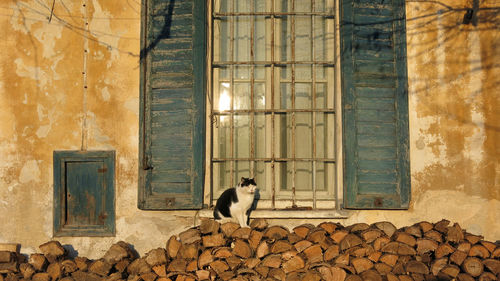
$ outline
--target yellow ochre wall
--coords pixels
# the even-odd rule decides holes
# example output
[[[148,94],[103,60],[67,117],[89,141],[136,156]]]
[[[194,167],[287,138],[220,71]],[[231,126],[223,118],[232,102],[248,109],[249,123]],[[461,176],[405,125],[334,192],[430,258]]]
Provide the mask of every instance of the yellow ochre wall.
[[[156,247],[164,247],[169,236],[192,226],[195,218],[195,211],[152,212],[137,210],[138,167],[140,15],[141,0],[56,0],[51,18],[52,0],[1,0],[0,5],[0,177],[0,243],[21,243],[23,253],[37,252],[40,244],[52,239],[53,211],[53,168],[52,154],[54,150],[116,150],[116,237],[98,238],[56,238],[63,244],[72,245],[79,254],[91,258],[101,257],[111,244],[120,240],[128,241],[142,254]],[[500,239],[500,7],[495,0],[479,1],[478,26],[461,24],[466,8],[472,8],[472,0],[414,1],[406,2],[412,191],[409,211],[351,211],[348,219],[338,221],[345,225],[360,222],[392,221],[398,228],[424,220],[435,222],[443,218],[456,222],[469,231],[493,241]],[[305,222],[299,220],[275,221],[290,227]]]

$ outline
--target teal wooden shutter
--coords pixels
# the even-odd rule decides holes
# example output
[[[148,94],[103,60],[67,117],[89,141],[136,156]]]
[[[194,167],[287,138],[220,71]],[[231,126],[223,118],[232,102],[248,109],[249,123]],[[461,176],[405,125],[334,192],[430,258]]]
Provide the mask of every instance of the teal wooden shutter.
[[[143,0],[141,48],[141,106],[139,188],[139,208],[152,210],[175,209],[197,209],[202,207],[204,143],[205,58],[205,0]]]
[[[410,194],[410,180],[408,134],[408,111],[405,20],[405,0],[341,0],[341,49],[344,161],[344,204],[346,208],[408,209]]]

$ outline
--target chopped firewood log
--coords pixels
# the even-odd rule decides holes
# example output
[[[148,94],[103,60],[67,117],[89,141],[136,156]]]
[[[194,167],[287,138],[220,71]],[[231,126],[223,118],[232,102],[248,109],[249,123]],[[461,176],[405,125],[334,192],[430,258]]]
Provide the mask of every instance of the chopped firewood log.
[[[466,273],[459,273],[457,276],[457,280],[460,281],[475,281],[475,279],[473,277]]]
[[[348,231],[344,229],[341,229],[334,232],[334,233],[330,235],[331,239],[336,243],[339,244],[349,233]]]
[[[421,229],[423,233],[425,233],[434,228],[434,225],[431,223],[426,221],[422,221],[414,225],[418,225]]]
[[[227,222],[222,224],[221,224],[220,228],[226,237],[231,237],[231,234],[235,231],[240,228],[240,225],[236,223],[232,222]]]
[[[382,247],[381,251],[385,253],[389,253],[403,255],[416,255],[416,253],[415,249],[403,243],[397,242],[393,241],[395,242],[390,242],[384,246]]]
[[[345,250],[353,247],[362,244],[362,241],[360,237],[354,234],[350,233],[344,237],[340,243],[340,247],[341,251],[345,251]]]
[[[198,257],[199,247],[198,243],[192,243],[190,244],[183,244],[179,250],[179,252],[178,257],[183,258],[189,260],[195,259]]]
[[[428,274],[429,273],[429,269],[423,262],[415,260],[410,260],[406,265],[406,271],[412,273],[424,274]]]
[[[240,228],[235,230],[231,235],[232,238],[249,239],[251,231],[252,231],[250,228],[246,227],[242,228]]]
[[[166,245],[166,251],[168,256],[172,259],[176,258],[179,250],[181,246],[181,243],[178,241],[176,236],[171,236],[168,241]]]
[[[231,256],[233,256],[233,254],[230,248],[228,247],[217,247],[219,248],[214,248],[214,251],[213,249],[212,254],[214,254],[215,258],[227,258]]]
[[[474,257],[479,257],[485,259],[490,257],[490,253],[487,249],[487,248],[480,244],[477,244],[472,246],[469,252],[469,256]]]
[[[321,262],[324,260],[323,256],[322,249],[319,245],[315,244],[317,245],[313,245],[303,251],[307,259],[308,263],[312,263]]]
[[[250,237],[248,238],[248,242],[252,249],[255,250],[256,250],[261,240],[263,235],[262,232],[256,230],[252,230],[250,234]]]
[[[337,229],[341,227],[337,224],[332,222],[323,222],[318,225],[318,226],[326,230],[328,234],[331,234]]]
[[[184,272],[187,266],[187,261],[184,259],[174,259],[174,260],[170,262],[167,268],[167,271],[170,272]]]
[[[448,263],[448,258],[441,258],[439,259],[435,259],[431,266],[431,271],[434,276],[438,275],[438,274]]]
[[[382,231],[378,229],[367,229],[361,233],[361,236],[366,243],[371,243],[381,236],[382,236]]]
[[[373,263],[368,259],[367,258],[359,257],[351,260],[351,263],[354,267],[357,273],[359,274],[365,271],[374,267]]]
[[[390,281],[399,281],[399,279],[396,275],[392,273],[388,273],[386,276],[387,280]]]
[[[387,237],[383,236],[376,239],[373,243],[374,250],[379,251],[381,250],[383,246],[384,246],[390,242],[390,239]]]
[[[456,277],[460,272],[460,268],[455,265],[447,264],[449,265],[445,265],[444,267],[440,272],[445,274],[453,278],[457,278]]]
[[[497,246],[496,244],[488,241],[482,240],[480,242],[481,246],[482,245],[491,253],[493,253]]]
[[[296,270],[304,268],[305,264],[304,260],[299,256],[296,256],[284,263],[283,264],[283,268],[285,273],[296,271]]]
[[[394,254],[385,254],[381,256],[380,261],[392,267],[397,263],[399,256]]]
[[[437,242],[433,240],[425,238],[420,238],[422,239],[418,239],[416,243],[417,247],[417,252],[420,256],[421,255],[428,252],[434,252],[438,247],[439,246]]]
[[[339,256],[340,252],[339,246],[335,244],[331,246],[324,252],[324,260],[326,261],[330,261]]]
[[[354,233],[361,232],[368,229],[370,226],[368,224],[364,223],[357,223],[345,228],[348,230]]]
[[[315,226],[309,223],[306,223],[293,228],[293,232],[303,239],[305,239],[307,236],[310,230],[314,229],[315,227]]]
[[[229,266],[231,270],[233,270],[241,264],[242,264],[242,259],[236,256],[231,256],[226,259],[226,261]]]
[[[226,239],[225,239],[223,234],[221,233],[216,233],[216,234],[204,236],[202,238],[202,245],[205,247],[217,247],[222,246],[226,244]]]
[[[478,277],[483,272],[484,268],[482,261],[475,257],[468,257],[463,261],[462,268],[464,271],[474,277]]]
[[[285,228],[281,226],[270,226],[264,233],[264,237],[268,239],[279,240],[285,238],[289,233],[289,231]]]
[[[288,234],[286,240],[292,244],[294,244],[304,239],[292,232]]]
[[[381,281],[383,280],[382,277],[377,271],[373,270],[370,269],[370,270],[363,271],[360,275],[363,281],[364,280],[377,281]]]
[[[201,237],[200,232],[199,230],[195,228],[191,228],[182,232],[179,234],[179,238],[182,244],[189,244],[201,241]]]
[[[251,223],[250,222],[250,227],[253,229],[262,230],[268,227],[268,224],[266,220],[261,218],[257,218],[259,219],[253,219]]]
[[[392,271],[392,267],[386,264],[382,263],[376,263],[374,266],[374,267],[377,271],[378,272],[382,275],[386,275]]]
[[[500,272],[500,260],[496,259],[485,259],[487,260],[483,260],[483,263],[486,268],[490,271],[496,275],[498,275]]]
[[[446,241],[457,243],[464,239],[464,234],[462,229],[457,222],[453,226],[449,227],[446,235]]]
[[[500,258],[500,246],[497,246],[495,250],[492,252],[491,257],[492,258]]]
[[[227,263],[221,260],[215,260],[209,264],[211,269],[213,269],[216,273],[220,275],[221,273],[226,271],[229,270],[229,267]]]
[[[345,266],[349,265],[350,257],[349,259],[349,254],[342,254],[335,258],[335,264],[341,265],[345,265]]]
[[[282,259],[285,261],[287,261],[298,255],[298,252],[296,250],[292,249],[290,250],[289,250],[285,252],[281,253]]]
[[[471,234],[470,233],[466,233],[465,235],[465,239],[471,243],[473,245],[477,243],[484,238],[483,236]]]
[[[471,243],[464,240],[465,241],[460,242],[457,247],[457,250],[467,253],[469,252],[472,246]]]
[[[421,238],[422,236],[422,231],[420,227],[416,225],[411,225],[413,226],[405,227],[403,231],[415,237],[416,238]]]
[[[447,256],[457,250],[447,243],[444,243],[439,245],[435,252],[435,257],[439,259],[440,258]]]
[[[349,274],[345,280],[346,281],[363,281],[363,280],[360,276],[353,274],[350,275]]]
[[[268,274],[269,277],[275,279],[283,281],[285,281],[286,275],[284,271],[280,268],[271,268]]]
[[[391,222],[383,221],[385,222],[379,222],[375,223],[375,226],[382,231],[389,237],[391,237],[397,229]]]
[[[262,263],[260,264],[263,266],[274,268],[279,268],[281,264],[282,260],[281,261],[281,256],[276,254],[272,254],[274,255],[270,255],[263,259]]]
[[[431,230],[424,233],[424,235],[425,238],[433,239],[435,241],[439,243],[442,243],[443,241],[442,234],[439,232],[435,230]]]
[[[491,281],[498,280],[497,276],[496,276],[493,274],[489,272],[483,272],[479,277],[478,281]]]
[[[276,254],[285,252],[291,249],[292,249],[292,245],[288,242],[283,240],[279,240],[272,244],[270,249],[271,253]]]
[[[405,232],[398,232],[394,235],[396,235],[396,241],[403,243],[411,247],[414,247],[417,241],[416,240],[413,236]]]
[[[460,266],[467,257],[468,256],[467,253],[463,252],[459,250],[456,250],[455,252],[450,255],[450,261],[454,263],[459,266]]]
[[[220,227],[220,223],[212,219],[202,219],[200,226],[200,232],[203,234],[213,234],[218,232]]]
[[[379,261],[380,257],[382,256],[382,252],[378,251],[374,251],[372,252],[367,256],[370,261],[375,262],[375,263]]]
[[[450,221],[445,219],[442,219],[442,220],[434,224],[434,229],[444,234],[446,234],[448,230],[448,227],[450,223]]]
[[[237,239],[235,242],[234,248],[233,249],[233,253],[237,256],[241,257],[242,258],[249,258],[252,254],[252,250],[249,244],[244,241],[241,239]]]
[[[209,264],[213,261],[214,261],[214,255],[213,255],[211,250],[210,249],[206,249],[199,255],[198,262],[198,267],[201,268]]]
[[[256,256],[257,258],[261,258],[267,256],[270,252],[270,250],[267,242],[266,241],[262,241],[259,245],[256,250]]]

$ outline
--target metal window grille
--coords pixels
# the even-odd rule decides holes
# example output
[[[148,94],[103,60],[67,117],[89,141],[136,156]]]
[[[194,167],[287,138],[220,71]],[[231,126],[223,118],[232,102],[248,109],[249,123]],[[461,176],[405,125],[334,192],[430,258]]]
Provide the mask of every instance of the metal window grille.
[[[243,0],[212,0],[210,9],[211,35],[211,90],[209,96],[211,119],[211,159],[212,195],[215,200],[226,189],[235,185],[241,177],[255,177],[260,191],[259,208],[302,208],[307,209],[338,208],[336,137],[338,124],[336,113],[336,76],[335,61],[336,43],[335,0]]]

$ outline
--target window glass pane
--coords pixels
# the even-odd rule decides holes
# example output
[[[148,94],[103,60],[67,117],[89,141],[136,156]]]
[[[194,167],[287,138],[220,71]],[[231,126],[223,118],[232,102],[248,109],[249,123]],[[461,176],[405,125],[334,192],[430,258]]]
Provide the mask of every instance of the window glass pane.
[[[268,0],[253,0],[255,4],[254,9],[257,12],[265,12],[266,10],[266,1]]]
[[[323,17],[314,17],[314,34],[313,38],[314,50],[314,60],[321,61],[323,61],[327,59],[327,55],[326,54],[327,48],[326,43],[327,45],[326,37],[327,33],[326,26],[326,19]]]
[[[295,86],[295,108],[298,109],[311,109],[312,107],[312,93],[311,84],[309,83],[296,83]]]
[[[213,182],[214,198],[218,198],[222,192],[228,188],[232,187],[235,185],[234,184],[230,182],[230,162],[214,162],[213,165],[213,172],[214,178]]]
[[[218,115],[215,120],[216,124],[214,128],[214,137],[215,141],[214,150],[214,157],[219,158],[227,158],[231,157],[230,137],[231,133],[230,128],[230,116],[224,115]]]
[[[325,0],[315,0],[314,3],[314,11],[319,12],[325,12]]]
[[[308,16],[296,16],[295,19],[295,61],[311,61],[312,55],[311,44],[312,40],[311,27],[311,18]]]
[[[254,29],[254,60],[257,61],[265,61],[266,59],[266,24],[265,17],[261,16],[255,16],[254,19],[255,28]]]
[[[298,12],[309,12],[311,11],[312,1],[299,0],[295,0],[294,6],[294,10]]]
[[[266,193],[268,188],[270,188],[268,184],[266,182],[266,163],[262,161],[256,161],[254,164],[254,178],[257,184],[257,186],[261,195]]]
[[[246,178],[250,177],[250,161],[235,161],[235,173],[233,186],[237,186],[236,185],[240,180],[242,177],[246,177]]]
[[[297,160],[295,164],[296,172],[295,178],[296,184],[295,183],[296,188],[296,191],[312,191],[312,176],[313,166],[312,162],[298,161]],[[300,198],[301,196],[298,197],[301,199],[309,198],[312,198],[312,193],[308,193],[304,198]]]
[[[232,0],[216,0],[214,5],[216,12],[230,12],[231,10],[230,3],[234,1]]]
[[[251,10],[251,2],[253,1],[236,1],[232,0],[234,1],[235,8],[235,12],[250,12]]]
[[[237,80],[243,80],[241,79],[249,80],[250,78],[250,67],[246,66],[236,66],[234,67],[235,71],[234,76],[233,78]]]
[[[295,68],[295,75],[296,81],[307,81],[307,82],[311,81],[312,76],[312,72],[311,65],[296,65]]]
[[[280,92],[278,96],[280,96],[280,98],[279,103],[275,103],[275,104],[279,104],[281,109],[291,109],[292,107],[292,101],[291,103],[292,98],[291,83],[281,83]]]
[[[251,93],[250,83],[243,83],[239,82],[234,84],[234,103],[233,105],[235,110],[242,109],[250,109],[251,96],[250,91]]]
[[[230,36],[229,19],[226,17],[222,17],[219,19],[214,20],[214,38],[216,47],[214,49],[214,61],[231,61],[230,54],[230,41],[231,37]]]
[[[295,135],[296,157],[301,158],[311,158],[312,156],[313,141],[312,136],[312,113],[295,113]]]
[[[258,82],[254,83],[254,107],[257,109],[265,109],[266,105],[266,98],[265,87],[265,83],[261,83]]]
[[[275,141],[273,144],[276,157],[281,158],[291,157],[291,146],[292,142],[291,135],[291,114],[279,113],[281,114],[275,114]]]
[[[277,36],[279,36],[279,40],[276,40],[278,45],[275,49],[278,53],[274,56],[282,61],[292,61],[291,50],[291,19],[290,21],[291,16],[283,16],[275,22],[281,27],[279,32],[277,32]]]
[[[326,154],[327,148],[327,143],[328,129],[329,125],[334,125],[332,124],[328,124],[328,120],[326,115],[327,114],[318,112],[318,113],[314,114],[316,115],[316,153],[315,157],[320,158],[324,158],[328,155]]]
[[[265,114],[261,113],[262,114],[256,113],[254,116],[254,135],[255,153],[255,157],[258,158],[264,158],[267,156],[266,153],[267,138],[266,131],[266,118]]]
[[[235,23],[234,46],[234,56],[235,61],[250,61],[250,36],[251,32],[250,17],[246,16],[236,17]]]
[[[316,87],[315,91],[316,97],[315,104],[315,108],[322,109],[326,108],[326,104],[325,87],[326,87],[325,83],[316,83]]]
[[[228,82],[220,82],[218,85],[218,90],[214,92],[215,97],[214,98],[214,109],[222,111],[226,111],[231,109],[231,90],[230,83]]]
[[[233,120],[234,126],[234,157],[239,158],[246,158],[250,157],[250,153],[251,145],[250,141],[251,137],[250,134],[250,120],[249,115],[235,115]]]

